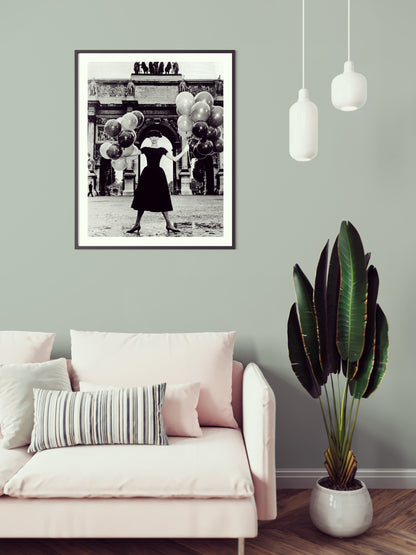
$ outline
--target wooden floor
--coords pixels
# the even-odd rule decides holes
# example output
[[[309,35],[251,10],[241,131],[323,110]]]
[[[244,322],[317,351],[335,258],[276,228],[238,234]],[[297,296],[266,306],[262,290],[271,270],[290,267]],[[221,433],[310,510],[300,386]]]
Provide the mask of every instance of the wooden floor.
[[[246,540],[246,555],[345,555],[349,554],[370,555],[416,555],[416,490],[371,490],[374,509],[374,518],[372,527],[361,537],[341,540],[332,538],[321,533],[314,528],[308,516],[308,507],[310,490],[279,490],[278,495],[278,520],[261,525],[258,538]],[[93,540],[28,540],[0,539],[0,555],[7,555],[151,555],[237,555],[237,540]]]

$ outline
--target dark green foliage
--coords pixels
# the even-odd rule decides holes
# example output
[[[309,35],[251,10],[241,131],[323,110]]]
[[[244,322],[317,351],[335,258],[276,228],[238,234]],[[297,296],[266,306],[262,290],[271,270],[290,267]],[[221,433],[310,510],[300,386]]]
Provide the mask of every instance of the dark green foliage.
[[[294,268],[294,279],[297,302],[292,308],[288,331],[289,355],[296,375],[303,385],[312,396],[316,397],[317,390],[315,384],[324,385],[327,381],[328,375],[339,373],[342,366],[349,382],[350,393],[356,398],[368,397],[378,386],[386,370],[388,347],[388,333],[387,322],[383,313],[377,304],[378,284],[378,275],[373,265],[368,268],[369,254],[365,255],[362,243],[358,232],[352,223],[343,221],[331,254],[329,268],[327,272],[328,250],[328,242],[321,253],[316,273],[314,289],[306,276],[297,264]],[[295,316],[300,330],[300,336],[295,325]]]
[[[347,489],[353,487],[357,464],[355,457],[351,450],[351,444],[361,398],[370,396],[378,387],[386,371],[388,356],[388,327],[386,317],[377,303],[379,280],[376,268],[369,266],[370,254],[365,255],[359,233],[350,222],[342,222],[339,234],[335,242],[328,265],[328,242],[320,255],[313,287],[298,265],[294,267],[294,279],[297,301],[291,308],[288,323],[288,337],[289,357],[295,374],[302,385],[312,397],[318,399],[322,413],[329,443],[324,462],[334,489]],[[335,381],[332,374],[340,374],[341,368],[346,381],[341,392],[339,375]],[[326,410],[321,400],[321,392],[325,390]],[[348,391],[351,397],[349,402]]]

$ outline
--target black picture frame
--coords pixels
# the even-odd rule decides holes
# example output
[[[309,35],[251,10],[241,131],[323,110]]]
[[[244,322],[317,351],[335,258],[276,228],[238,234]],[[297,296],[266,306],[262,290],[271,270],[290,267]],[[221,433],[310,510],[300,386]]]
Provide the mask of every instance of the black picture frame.
[[[133,50],[75,50],[75,249],[200,248],[235,249],[235,51]],[[111,137],[106,132],[115,130],[107,122],[113,119],[124,125],[134,111],[139,118],[132,149],[150,146],[149,129],[157,129],[162,136],[157,144],[168,152],[160,161],[168,185],[173,211],[168,213],[169,222],[164,220],[162,211],[145,211],[140,222],[140,231],[129,232],[135,224],[137,211],[130,207],[136,191],[145,182],[139,178],[148,158],[142,153],[128,156],[130,149],[121,148],[122,155],[118,161],[109,160],[107,152],[120,154],[116,146],[108,152],[107,143],[122,141],[117,136]],[[176,163],[166,157],[180,155],[187,143],[196,148],[193,153],[188,151]],[[194,132],[203,133],[207,126],[211,129],[208,139],[195,137]],[[191,128],[199,119],[208,117],[205,125]],[[191,95],[194,99],[190,115],[187,110]],[[211,148],[210,139],[215,151],[203,157]],[[178,121],[182,115],[181,126],[178,130]]]

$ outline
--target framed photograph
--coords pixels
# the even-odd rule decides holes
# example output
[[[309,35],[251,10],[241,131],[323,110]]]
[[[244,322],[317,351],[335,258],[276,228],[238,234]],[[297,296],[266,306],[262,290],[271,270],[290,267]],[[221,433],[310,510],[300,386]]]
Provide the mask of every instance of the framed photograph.
[[[234,81],[235,51],[90,51],[76,50],[75,55],[75,170],[76,176],[75,199],[75,248],[235,248],[234,195]]]

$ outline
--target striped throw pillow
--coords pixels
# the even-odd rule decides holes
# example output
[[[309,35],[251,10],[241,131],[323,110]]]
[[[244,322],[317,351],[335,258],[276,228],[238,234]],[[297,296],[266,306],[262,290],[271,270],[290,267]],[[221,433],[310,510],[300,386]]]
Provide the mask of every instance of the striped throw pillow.
[[[34,423],[29,452],[34,452],[52,448],[79,445],[123,444],[137,444],[168,445],[168,440],[165,432],[161,410],[165,395],[166,383],[156,385],[116,389],[103,391],[85,392],[75,392],[34,389]]]

